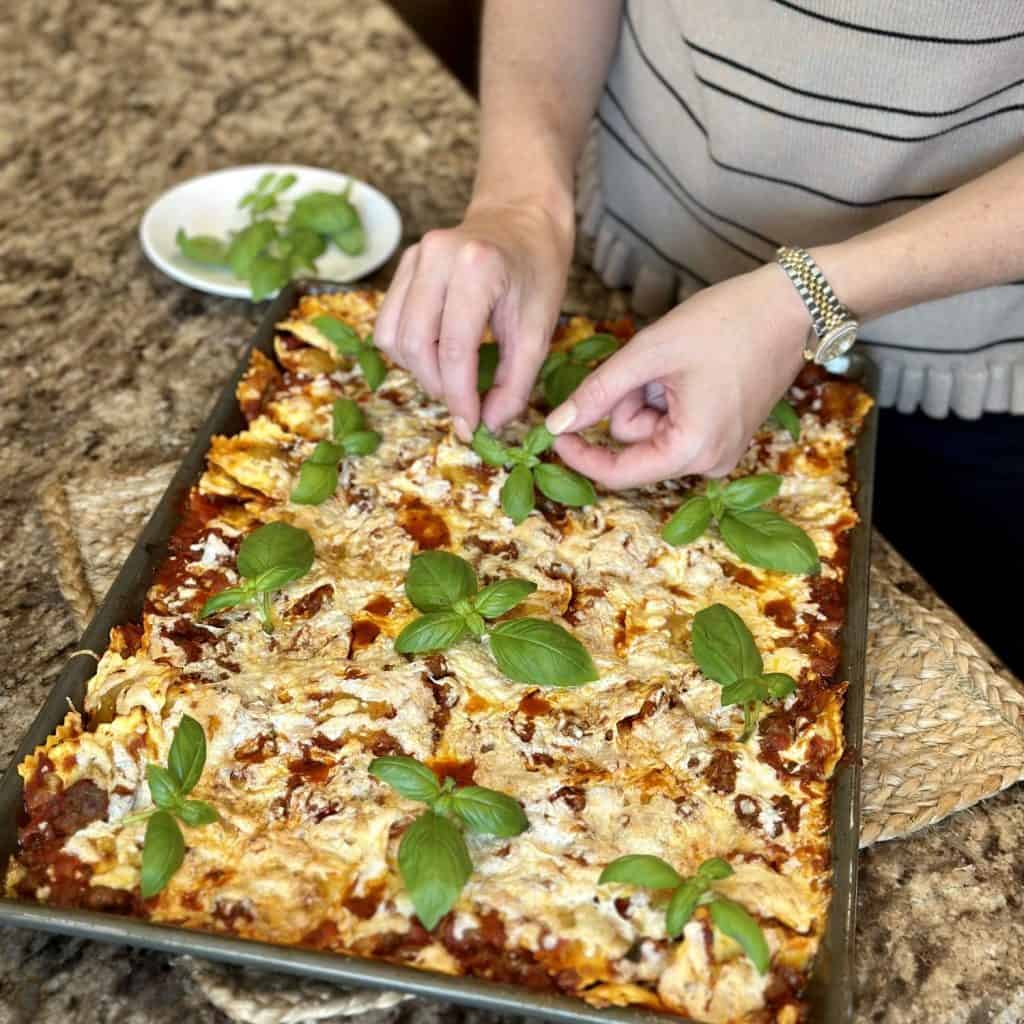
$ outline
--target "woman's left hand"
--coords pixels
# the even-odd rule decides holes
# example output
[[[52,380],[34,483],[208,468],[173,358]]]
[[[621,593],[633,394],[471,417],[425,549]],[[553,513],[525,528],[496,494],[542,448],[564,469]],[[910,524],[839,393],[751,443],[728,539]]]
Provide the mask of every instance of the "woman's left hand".
[[[702,290],[638,334],[615,355],[592,372],[569,399],[547,417],[548,429],[560,435],[554,449],[569,466],[608,488],[621,489],[688,474],[723,476],[735,467],[753,435],[803,365],[802,351],[809,327],[808,313],[780,267],[768,265]],[[609,417],[612,436],[623,445],[617,450],[589,443],[576,433]]]

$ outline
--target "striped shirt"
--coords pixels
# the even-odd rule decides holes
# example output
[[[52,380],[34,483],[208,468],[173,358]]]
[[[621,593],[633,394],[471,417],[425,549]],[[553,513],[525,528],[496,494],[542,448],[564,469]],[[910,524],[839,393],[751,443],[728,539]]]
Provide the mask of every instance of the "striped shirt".
[[[1024,0],[907,0],[888,4],[837,0],[627,0],[619,44],[581,167],[580,199],[583,229],[596,238],[594,264],[611,287],[632,286],[634,307],[642,314],[660,313],[696,289],[771,261],[779,244],[809,246],[835,242],[891,219],[992,169],[1024,149]],[[864,324],[862,341],[881,368],[880,404],[942,417],[950,411],[970,419],[986,411],[1024,413],[1024,281],[916,306]]]

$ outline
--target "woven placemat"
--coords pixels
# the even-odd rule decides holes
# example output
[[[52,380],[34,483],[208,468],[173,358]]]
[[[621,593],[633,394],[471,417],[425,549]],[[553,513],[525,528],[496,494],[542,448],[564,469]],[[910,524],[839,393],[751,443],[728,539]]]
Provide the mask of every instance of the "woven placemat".
[[[994,655],[878,533],[873,536],[863,755],[861,846],[907,835],[992,795],[1024,777],[1024,685],[1010,675]],[[40,491],[40,509],[52,537],[59,583],[80,626],[87,624],[177,465],[163,464],[127,473],[98,467],[75,479],[73,488],[57,479]],[[330,985],[283,978],[180,958],[179,963],[212,1003],[234,1020],[258,1024],[296,1024],[358,1017],[370,1024],[382,1024],[399,1019],[403,997],[394,993],[346,992]]]

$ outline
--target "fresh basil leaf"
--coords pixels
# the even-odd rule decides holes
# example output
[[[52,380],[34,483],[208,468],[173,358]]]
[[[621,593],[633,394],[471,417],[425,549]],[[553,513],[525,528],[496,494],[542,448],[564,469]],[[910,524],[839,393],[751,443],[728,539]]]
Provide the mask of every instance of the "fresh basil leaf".
[[[522,448],[527,454],[537,456],[548,450],[554,444],[555,436],[541,423],[532,428],[525,437]]]
[[[554,408],[560,405],[570,397],[588,375],[590,371],[588,367],[574,362],[567,362],[544,377],[543,388],[545,401],[549,407]]]
[[[457,643],[466,635],[468,628],[462,616],[457,613],[449,611],[427,612],[408,624],[395,640],[395,650],[403,654],[418,654],[445,650]]]
[[[782,483],[782,477],[777,474],[766,473],[745,477],[730,482],[724,487],[723,498],[725,507],[732,510],[744,510],[756,508],[772,498],[778,493]]]
[[[693,619],[691,648],[694,658],[704,675],[721,684],[725,685],[760,674],[763,668],[763,663],[750,631],[742,620],[734,611],[722,604],[716,603],[696,613]]]
[[[698,877],[693,877],[688,879],[681,885],[673,893],[666,911],[665,928],[669,937],[676,938],[682,933],[686,925],[692,917],[700,898],[708,888],[708,882]]]
[[[513,578],[500,581],[483,588],[475,598],[473,604],[476,611],[486,618],[496,618],[519,604],[537,589],[536,584],[524,579]]]
[[[209,804],[203,801],[187,800],[177,810],[178,817],[187,825],[191,827],[199,827],[214,823],[220,819],[216,810]]]
[[[757,678],[738,679],[734,683],[722,684],[720,699],[720,705],[724,707],[747,703],[762,699],[763,695],[762,689],[758,684]]]
[[[607,358],[617,350],[619,346],[618,340],[612,335],[605,333],[597,333],[575,344],[570,351],[570,359],[577,363],[589,363]]]
[[[486,623],[483,617],[478,613],[473,610],[463,615],[463,619],[469,631],[473,637],[479,640],[482,639],[486,632]]]
[[[567,506],[580,507],[597,503],[597,495],[591,482],[579,474],[563,466],[547,463],[542,463],[534,468],[533,473],[536,485],[547,498]]]
[[[709,881],[715,881],[724,879],[734,874],[732,867],[724,859],[716,857],[711,857],[702,862],[697,871],[698,876]]]
[[[427,766],[408,756],[389,755],[374,758],[369,767],[370,774],[388,785],[402,796],[408,799],[426,803],[433,801],[441,792],[441,787],[434,772]]]
[[[249,279],[252,301],[259,301],[275,293],[281,288],[288,283],[291,278],[290,266],[286,260],[274,257],[268,254],[262,253],[255,257],[250,267]]]
[[[428,810],[407,828],[402,838],[398,853],[398,868],[421,923],[428,931],[432,930],[454,905],[462,889],[472,872],[472,862],[462,833],[450,820]]]
[[[324,236],[333,237],[349,230],[358,223],[358,215],[355,208],[345,195],[320,191],[307,193],[296,200],[289,218],[289,226],[308,228]]]
[[[245,280],[249,279],[256,259],[277,237],[277,230],[272,221],[260,221],[249,225],[232,238],[226,254],[227,261],[236,277]]]
[[[720,480],[714,479],[709,479],[706,484],[705,491],[705,496],[709,502],[713,519],[717,520],[721,517],[725,510],[724,493],[724,485]]]
[[[508,449],[488,429],[482,422],[476,429],[473,436],[472,447],[484,462],[495,467],[504,467],[508,461]]]
[[[261,526],[245,537],[240,546],[237,561],[238,572],[247,579],[259,578],[272,569],[282,568],[296,571],[296,577],[306,574],[312,566],[315,555],[312,537],[304,530],[279,521]]]
[[[775,698],[783,698],[795,692],[797,688],[794,679],[785,673],[766,673],[761,676],[761,681],[764,685],[768,696]]]
[[[167,811],[159,810],[149,818],[145,834],[141,860],[140,894],[144,900],[152,898],[165,887],[183,862],[185,851],[185,841],[179,826]]]
[[[273,633],[274,629],[274,625],[272,611],[272,592],[268,589],[254,594],[254,605],[260,618],[262,626],[265,632],[269,634]]]
[[[347,456],[364,456],[369,455],[376,451],[381,442],[381,435],[375,431],[358,431],[345,437],[341,444]]]
[[[239,202],[239,208],[243,208],[251,203],[254,198],[268,189],[275,177],[275,172],[265,172],[259,179],[254,189],[243,196]]]
[[[305,574],[301,567],[283,565],[268,570],[259,576],[247,581],[247,586],[256,598],[260,598],[284,587]]]
[[[739,944],[760,974],[764,975],[768,971],[771,955],[763,932],[757,922],[741,905],[717,894],[708,907],[712,922],[722,933],[733,939]]]
[[[520,834],[529,827],[529,822],[520,804],[508,795],[480,786],[468,786],[457,789],[452,797],[454,810],[465,823],[470,832],[501,837],[512,837]]]
[[[358,355],[357,359],[367,385],[372,391],[376,391],[383,382],[387,374],[387,367],[377,349],[369,346],[364,346]]]
[[[799,441],[801,430],[801,420],[794,407],[785,400],[779,400],[769,414],[769,420],[773,421],[780,427],[786,430],[790,435],[793,441]]]
[[[645,854],[633,854],[620,857],[608,864],[602,872],[598,880],[599,884],[614,883],[629,884],[646,888],[657,889],[675,888],[683,883],[683,879],[670,864],[657,856]]]
[[[338,470],[336,462],[320,462],[311,457],[300,466],[299,480],[289,495],[290,500],[295,504],[318,505],[324,502],[336,492],[338,481]]]
[[[195,787],[202,773],[206,758],[206,739],[202,727],[194,718],[184,714],[177,728],[168,755],[168,769],[171,777],[177,785],[181,794],[186,795]]]
[[[819,556],[812,540],[802,529],[771,511],[759,509],[726,512],[719,521],[719,530],[726,545],[748,564],[782,572],[800,574],[814,574],[820,571]]]
[[[290,188],[297,180],[297,176],[293,173],[289,172],[279,176],[277,183],[273,186],[272,193],[275,195],[279,195]]]
[[[489,638],[492,652],[499,668],[505,676],[516,682],[559,687],[575,687],[599,678],[598,672],[589,654],[580,642],[562,627],[550,621],[531,618],[521,618],[499,623],[491,628]]]
[[[346,454],[342,445],[327,441],[321,441],[316,444],[313,452],[306,461],[323,466],[336,466]]]
[[[179,228],[176,235],[176,242],[183,255],[188,259],[201,264],[213,266],[226,266],[228,262],[227,254],[228,248],[224,241],[213,236],[199,235],[189,237],[183,229]]]
[[[550,352],[540,367],[539,376],[543,382],[551,374],[567,363],[569,357],[568,352],[564,350],[554,352]]]
[[[428,550],[412,556],[405,582],[405,591],[409,600],[418,610],[426,612],[449,611],[460,600],[471,598],[476,594],[478,586],[476,575],[469,562],[449,552],[438,550]]]
[[[182,797],[179,784],[166,768],[155,764],[148,764],[146,770],[147,781],[153,803],[160,809],[174,809],[181,801]]]
[[[253,593],[249,588],[242,586],[227,588],[208,598],[204,603],[199,615],[200,620],[206,618],[218,611],[236,606],[251,600]]]
[[[306,228],[296,227],[290,229],[281,240],[283,249],[287,257],[291,275],[293,276],[303,270],[316,271],[316,260],[322,255],[326,248],[326,241],[315,232]]]
[[[350,357],[356,357],[364,345],[358,333],[348,324],[332,315],[324,314],[313,319],[311,323],[325,338],[333,344],[340,354]]]
[[[486,393],[493,385],[495,374],[499,359],[499,346],[493,342],[486,342],[481,344],[478,353],[477,389],[479,393]]]
[[[358,220],[345,230],[336,232],[330,236],[335,245],[344,253],[349,256],[358,256],[366,249],[366,236],[364,227]]]
[[[365,421],[363,413],[358,404],[350,398],[342,398],[335,401],[332,407],[332,423],[333,435],[336,441],[340,441],[349,434],[362,430],[365,426]]]
[[[503,511],[517,524],[525,520],[535,507],[535,499],[533,474],[527,466],[520,464],[512,469],[500,491],[500,498]]]
[[[702,535],[710,523],[712,515],[711,504],[705,496],[697,495],[684,502],[662,528],[661,535],[664,540],[674,546],[682,546],[690,543]]]

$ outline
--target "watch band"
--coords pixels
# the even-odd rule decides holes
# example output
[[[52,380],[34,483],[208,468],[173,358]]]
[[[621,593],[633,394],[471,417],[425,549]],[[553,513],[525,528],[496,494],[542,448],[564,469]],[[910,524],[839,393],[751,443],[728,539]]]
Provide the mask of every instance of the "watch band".
[[[827,362],[848,350],[855,340],[858,325],[854,316],[839,300],[818,266],[806,250],[798,247],[782,246],[776,252],[777,261],[789,278],[807,308],[811,321],[811,330],[803,354],[806,359],[819,363]]]

